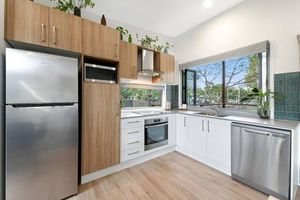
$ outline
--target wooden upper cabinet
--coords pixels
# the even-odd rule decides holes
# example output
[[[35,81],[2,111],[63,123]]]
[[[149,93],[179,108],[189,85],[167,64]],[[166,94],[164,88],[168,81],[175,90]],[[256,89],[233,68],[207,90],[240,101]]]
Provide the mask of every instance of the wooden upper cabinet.
[[[98,83],[84,82],[82,88],[83,86],[82,96],[83,94],[82,107],[82,157],[81,168],[82,176],[120,163],[120,87],[115,84],[102,84]]]
[[[83,53],[88,56],[100,58],[108,60],[119,61],[120,41],[120,35],[119,31],[116,30],[87,20],[83,20]]]
[[[37,45],[48,46],[48,32],[49,26],[48,22],[49,12],[49,8],[39,4],[33,2],[28,0],[6,0],[6,7],[5,38],[6,40],[17,41],[27,43],[35,44]]]
[[[119,70],[119,74],[120,78],[137,79],[137,67],[138,53],[138,49],[137,45],[126,43],[128,42],[121,41],[120,46],[120,55]]]
[[[157,81],[168,83],[174,83],[175,81],[175,57],[172,55],[167,54],[163,53],[156,53],[155,56],[155,70],[158,70],[164,73],[159,77],[157,78],[153,78],[153,82],[159,82]]]
[[[49,46],[55,48],[81,53],[82,51],[82,22],[80,17],[75,16],[68,13],[62,12],[56,9],[50,9],[49,18]]]

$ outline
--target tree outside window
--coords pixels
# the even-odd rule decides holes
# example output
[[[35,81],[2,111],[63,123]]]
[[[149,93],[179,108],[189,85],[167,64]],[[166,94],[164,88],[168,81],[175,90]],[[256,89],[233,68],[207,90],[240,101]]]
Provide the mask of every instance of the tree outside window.
[[[216,63],[198,66],[189,69],[183,74],[186,74],[186,86],[183,92],[187,92],[186,104],[194,106],[205,105],[219,105],[223,107],[232,108],[254,109],[258,102],[253,101],[245,103],[241,103],[241,99],[251,92],[252,88],[256,87],[259,88],[262,81],[261,71],[263,63],[262,60],[266,58],[266,53],[251,55],[230,59]],[[197,90],[193,90],[195,86]],[[195,97],[196,101],[192,101]]]

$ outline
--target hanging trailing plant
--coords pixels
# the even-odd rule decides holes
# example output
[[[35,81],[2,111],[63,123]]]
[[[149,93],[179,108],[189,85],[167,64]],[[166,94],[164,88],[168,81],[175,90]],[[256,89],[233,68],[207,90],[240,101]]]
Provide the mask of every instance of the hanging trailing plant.
[[[153,49],[153,47],[154,49],[156,44],[159,41],[158,36],[157,36],[153,38],[147,35],[146,35],[141,39],[139,39],[139,35],[137,33],[136,36],[137,40],[141,43],[141,47],[142,46]]]
[[[56,3],[55,9],[56,8],[60,10],[60,11],[72,13],[73,11],[74,15],[81,16],[81,9],[85,9],[85,8],[89,7],[93,8],[95,5],[96,4],[92,1],[94,0],[49,0]]]
[[[121,40],[123,40],[123,37],[127,35],[128,34],[128,30],[123,27],[119,26],[115,29],[118,30],[120,33]]]

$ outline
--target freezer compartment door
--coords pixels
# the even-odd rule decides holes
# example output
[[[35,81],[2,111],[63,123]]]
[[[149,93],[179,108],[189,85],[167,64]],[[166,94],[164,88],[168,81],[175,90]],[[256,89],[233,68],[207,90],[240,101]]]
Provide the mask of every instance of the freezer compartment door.
[[[27,51],[12,49],[7,48],[6,51],[6,104],[22,104],[30,103],[32,104],[53,103],[60,102],[58,103],[71,102],[78,102],[78,61],[77,59],[51,55]]]
[[[78,104],[73,105],[75,106],[56,107],[15,108],[11,106],[6,106],[6,186],[6,200],[58,200],[77,193],[78,181]]]
[[[272,195],[280,199],[288,199],[289,195],[290,177],[290,132],[273,129],[269,129],[250,126],[246,126],[242,127],[238,126],[232,126],[232,173],[234,178],[236,177],[243,182],[256,188],[267,194]]]

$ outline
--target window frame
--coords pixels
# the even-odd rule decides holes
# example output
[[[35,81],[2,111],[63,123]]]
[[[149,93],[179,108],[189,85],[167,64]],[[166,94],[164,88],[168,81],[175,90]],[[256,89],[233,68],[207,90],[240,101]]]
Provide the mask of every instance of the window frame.
[[[258,55],[259,63],[259,89],[263,89],[263,91],[265,91],[269,90],[269,71],[270,73],[269,64],[269,54],[270,56],[269,51],[258,53],[252,55]],[[196,98],[197,91],[196,93],[197,87],[197,78],[195,75],[193,80],[194,82],[194,100],[193,105],[189,105],[187,101],[187,72],[189,71],[193,71],[196,76],[196,71],[194,70],[189,69],[185,69],[181,71],[182,73],[182,102],[183,104],[187,104],[189,106],[200,106],[198,105],[197,104],[197,96]],[[223,108],[227,108],[226,105],[236,106],[240,106],[243,104],[231,104],[226,102],[226,72],[226,60],[233,59],[235,58],[228,58],[228,59],[220,61],[220,62],[222,66],[222,94],[221,98],[222,100],[221,104],[208,104],[206,105],[211,106],[215,105],[220,106]],[[265,54],[265,66],[263,63],[263,54]],[[263,74],[263,68],[267,68],[265,70],[265,74]],[[250,107],[252,107],[250,106],[256,107],[256,105],[246,105]],[[240,57],[244,57],[246,56],[242,56]],[[268,100],[269,102],[269,98],[268,96]],[[265,83],[265,88],[264,86]]]

